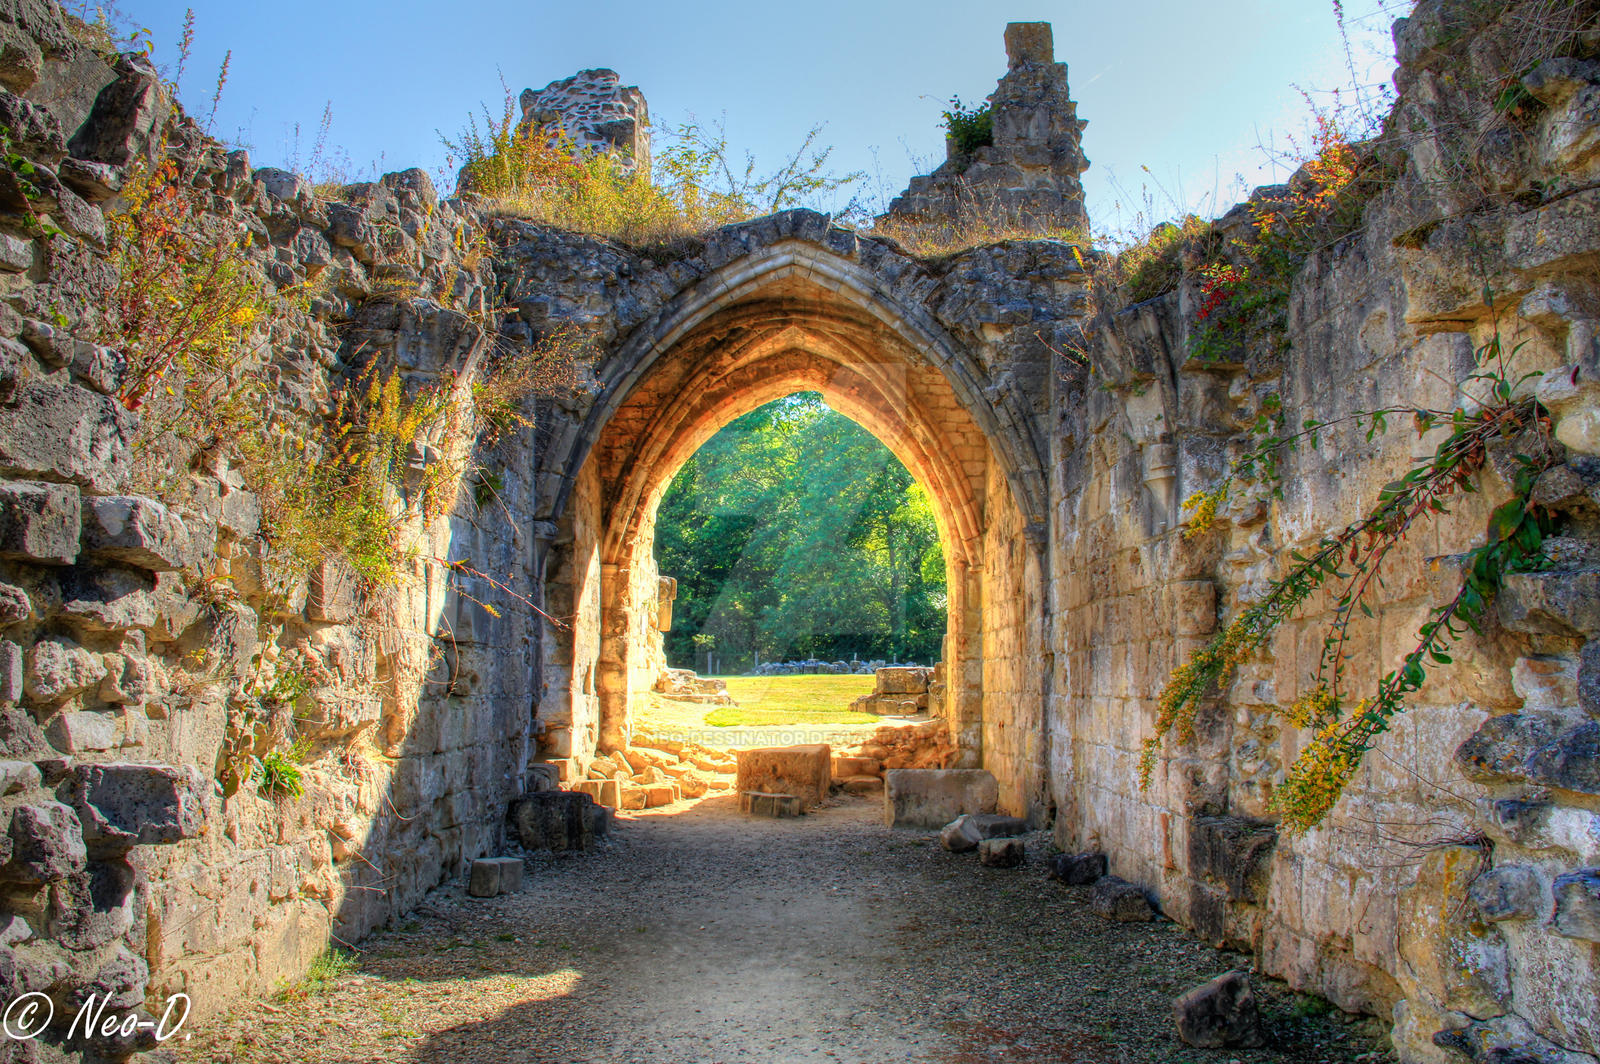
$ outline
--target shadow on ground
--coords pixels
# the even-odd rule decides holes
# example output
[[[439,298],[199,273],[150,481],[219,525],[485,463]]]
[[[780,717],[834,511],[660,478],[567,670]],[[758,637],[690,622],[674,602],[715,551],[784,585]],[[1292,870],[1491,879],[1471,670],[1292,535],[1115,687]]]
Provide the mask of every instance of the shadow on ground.
[[[799,820],[750,820],[728,795],[627,817],[595,854],[533,856],[523,892],[484,901],[467,898],[458,886],[439,890],[407,924],[369,939],[359,968],[325,993],[255,1023],[243,1018],[209,1033],[194,1060],[346,1062],[371,1061],[651,1064],[882,1064],[891,1060],[944,1064],[1186,1064],[1382,1061],[1372,1023],[1344,1023],[1271,984],[1260,987],[1274,1044],[1262,1050],[1202,1051],[1181,1045],[1172,1033],[1169,1002],[1176,994],[1242,961],[1192,941],[1171,924],[1115,925],[1090,913],[1083,888],[1064,888],[1044,878],[1044,836],[1035,835],[1028,864],[1017,870],[982,869],[972,857],[944,853],[929,834],[884,829],[876,802],[849,799]]]

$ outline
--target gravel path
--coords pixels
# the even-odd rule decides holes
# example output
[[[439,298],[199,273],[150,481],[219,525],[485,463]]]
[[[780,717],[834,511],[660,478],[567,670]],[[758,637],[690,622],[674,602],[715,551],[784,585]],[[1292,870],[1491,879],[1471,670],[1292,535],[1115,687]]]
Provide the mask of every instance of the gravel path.
[[[983,869],[973,856],[944,853],[930,834],[884,829],[877,800],[847,799],[800,820],[750,820],[738,815],[732,796],[626,816],[596,853],[531,857],[523,892],[490,900],[467,899],[458,885],[438,890],[408,924],[365,941],[359,966],[306,1000],[278,1002],[267,1014],[249,1009],[194,1035],[179,1059],[227,1062],[506,1062],[510,1064],[865,1064],[906,1061],[934,1064],[1201,1064],[1383,1061],[1376,1024],[1319,1015],[1318,1003],[1257,980],[1274,1044],[1263,1050],[1200,1051],[1185,1047],[1171,1034],[1170,998],[1243,960],[1192,942],[1172,924],[1113,925],[1087,911],[1086,889],[1062,887],[1044,878],[1045,835],[1032,837],[1028,865],[1011,871]]]

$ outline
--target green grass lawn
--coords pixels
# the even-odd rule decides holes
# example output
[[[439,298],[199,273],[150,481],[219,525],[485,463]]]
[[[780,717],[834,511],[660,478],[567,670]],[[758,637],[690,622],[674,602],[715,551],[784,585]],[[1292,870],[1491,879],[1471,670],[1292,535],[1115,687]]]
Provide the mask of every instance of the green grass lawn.
[[[718,727],[811,724],[823,725],[875,723],[879,718],[874,714],[850,711],[847,707],[852,700],[873,690],[874,676],[834,675],[765,676],[724,677],[730,694],[738,705],[714,709],[705,719],[706,724]]]

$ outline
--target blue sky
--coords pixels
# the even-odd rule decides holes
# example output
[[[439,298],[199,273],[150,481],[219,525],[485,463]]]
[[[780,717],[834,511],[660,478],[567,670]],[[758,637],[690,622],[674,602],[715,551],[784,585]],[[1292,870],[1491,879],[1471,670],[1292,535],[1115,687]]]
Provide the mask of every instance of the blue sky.
[[[727,1],[679,4],[639,0],[470,0],[457,4],[288,0],[124,0],[122,12],[154,35],[158,63],[172,64],[186,6],[195,10],[198,36],[180,89],[190,113],[206,116],[223,52],[232,50],[230,76],[212,127],[217,136],[249,145],[256,166],[308,161],[325,104],[333,106],[329,157],[344,162],[352,180],[417,164],[438,175],[446,157],[435,130],[454,133],[483,102],[500,109],[500,73],[515,93],[590,67],[609,66],[646,93],[656,126],[674,126],[692,113],[709,120],[724,114],[730,142],[772,168],[820,121],[839,170],[869,170],[868,194],[892,194],[943,157],[939,114],[952,94],[979,101],[1005,71],[1003,32],[1006,21],[1053,21],[1058,61],[1067,62],[1092,167],[1084,177],[1089,210],[1097,228],[1128,228],[1148,194],[1158,218],[1176,213],[1178,204],[1213,214],[1240,198],[1240,188],[1279,179],[1260,148],[1305,130],[1307,108],[1296,87],[1319,92],[1351,81],[1330,0],[1016,0],[1005,6],[949,0],[811,0],[802,6]],[[1388,28],[1400,0],[1346,0],[1359,79],[1384,82],[1392,65]]]

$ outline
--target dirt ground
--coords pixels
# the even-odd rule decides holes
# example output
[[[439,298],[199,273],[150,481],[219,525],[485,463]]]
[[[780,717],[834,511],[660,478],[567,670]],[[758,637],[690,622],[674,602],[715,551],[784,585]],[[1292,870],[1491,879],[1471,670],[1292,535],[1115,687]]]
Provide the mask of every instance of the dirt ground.
[[[1379,1028],[1257,979],[1272,1043],[1262,1050],[1194,1050],[1176,1041],[1169,1013],[1172,996],[1245,960],[1195,943],[1172,924],[1112,925],[1087,910],[1087,888],[1065,888],[1045,878],[1046,836],[1030,836],[1028,864],[1017,870],[985,869],[972,856],[943,852],[931,833],[883,828],[878,800],[846,799],[798,820],[747,820],[727,796],[624,816],[595,853],[529,856],[523,891],[489,900],[470,899],[458,883],[442,888],[406,924],[364,941],[358,966],[308,998],[239,1009],[233,1018],[196,1032],[179,1059],[224,1062],[506,1062],[510,1064],[1034,1064],[1199,1064],[1386,1061]]]

